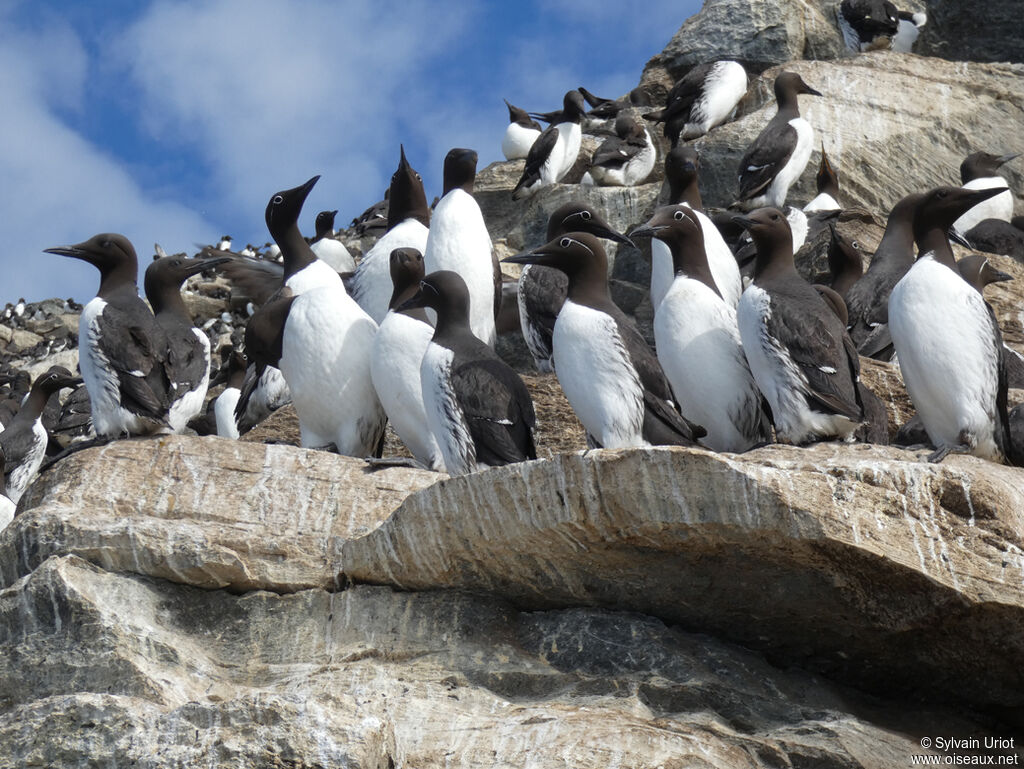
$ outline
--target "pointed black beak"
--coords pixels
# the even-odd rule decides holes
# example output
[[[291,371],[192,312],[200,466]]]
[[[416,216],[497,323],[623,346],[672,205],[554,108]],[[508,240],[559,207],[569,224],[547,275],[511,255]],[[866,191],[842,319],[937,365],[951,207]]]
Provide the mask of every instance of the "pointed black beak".
[[[61,389],[66,388],[75,388],[82,384],[84,380],[80,377],[67,377],[56,380]]]
[[[651,226],[650,224],[644,224],[632,230],[628,235],[632,238],[651,238],[656,236],[664,227]]]
[[[624,234],[620,233],[603,223],[595,223],[593,230],[593,234],[606,239],[633,247],[637,248],[636,244],[632,241],[630,237]]]
[[[301,195],[301,199],[304,201],[321,176],[320,175],[316,175],[310,179],[298,188],[298,191]]]
[[[186,275],[191,276],[204,272],[217,266],[232,261],[233,258],[229,256],[220,256],[211,258],[197,259],[194,263],[187,266]]]
[[[735,215],[731,217],[731,221],[744,229],[748,230],[757,224],[757,221],[750,217],[739,215]]]
[[[503,263],[522,264],[534,264],[547,265],[548,256],[542,252],[528,252],[504,258],[500,261]]]
[[[1011,281],[1014,278],[1010,274],[1003,272],[992,267],[989,263],[986,268],[985,275],[988,283]]]
[[[1008,162],[1020,156],[1022,153],[1015,153],[1011,154],[1007,154],[996,158],[999,166],[1003,165]]]
[[[89,261],[90,259],[89,252],[80,245],[61,246],[44,249],[44,253],[48,253]]]

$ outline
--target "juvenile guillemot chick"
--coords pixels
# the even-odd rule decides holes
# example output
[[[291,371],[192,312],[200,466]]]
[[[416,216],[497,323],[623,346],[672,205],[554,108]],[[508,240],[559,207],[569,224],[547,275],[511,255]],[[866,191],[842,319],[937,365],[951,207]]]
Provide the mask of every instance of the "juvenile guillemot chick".
[[[79,322],[79,366],[91,400],[93,427],[98,437],[115,438],[123,434],[130,436],[170,431],[167,419],[170,402],[170,382],[166,369],[168,347],[165,333],[137,292],[137,259],[135,250],[126,237],[105,232],[77,245],[51,248],[44,251],[89,262],[100,270],[101,282],[97,296],[84,307]]]
[[[476,173],[477,153],[469,149],[456,148],[449,151],[444,162],[444,193],[434,210],[432,225],[423,255],[425,271],[429,273],[445,270],[457,272],[466,283],[470,294],[470,319],[473,333],[492,347],[497,339],[495,321],[501,296],[501,282],[500,271],[481,210],[472,193]]]
[[[838,201],[839,191],[839,185],[838,174],[829,160],[822,145],[821,157],[816,178],[816,184],[817,196],[801,209],[806,213],[811,213],[819,211],[829,211],[842,209]]]
[[[437,314],[437,324],[421,364],[420,376],[427,421],[439,447],[449,474],[460,475],[482,469],[536,458],[533,430],[536,422],[532,400],[520,377],[498,357],[491,348],[473,334],[470,324],[470,296],[464,280],[455,272],[441,271],[429,274],[420,282],[418,293],[395,308],[400,312],[428,306]]]
[[[539,187],[553,184],[562,180],[576,162],[582,138],[581,121],[584,115],[583,97],[578,90],[566,92],[563,102],[563,111],[545,116],[533,113],[533,117],[548,118],[553,123],[542,132],[530,148],[522,175],[512,192],[513,199],[519,200],[536,191]]]
[[[893,353],[888,326],[888,304],[892,289],[913,265],[915,257],[913,224],[914,214],[924,195],[915,193],[901,199],[890,211],[884,234],[863,276],[848,289],[844,297],[849,315],[848,327],[850,335],[860,354],[875,359],[889,361]]]
[[[592,178],[598,186],[631,186],[642,183],[653,170],[656,152],[652,139],[645,128],[629,115],[623,115],[616,119],[615,128],[616,136],[608,138],[594,153],[589,171]]]
[[[0,447],[6,459],[4,470],[7,497],[16,504],[37,473],[44,459],[49,438],[42,421],[43,411],[51,395],[63,388],[77,386],[83,380],[72,376],[68,370],[54,365],[34,382],[28,396],[17,415],[0,435]]]
[[[952,225],[958,233],[966,233],[984,220],[995,219],[1010,222],[1013,215],[1013,195],[1009,189],[1006,179],[997,173],[1000,166],[1018,157],[1019,153],[998,156],[984,152],[975,152],[968,156],[959,167],[963,188],[970,190],[998,188],[1004,190],[967,211]]]
[[[144,278],[145,293],[159,324],[165,332],[167,344],[167,358],[165,366],[170,384],[169,394],[168,423],[173,432],[181,433],[192,418],[199,414],[203,407],[208,387],[210,367],[210,343],[206,334],[194,326],[180,294],[180,288],[188,278],[230,260],[229,256],[206,259],[191,259],[169,256],[153,261],[147,268]]]
[[[698,153],[691,146],[677,146],[667,154],[665,162],[665,177],[669,187],[668,205],[682,204],[692,209],[702,230],[706,256],[720,295],[731,307],[736,308],[743,290],[742,281],[737,261],[714,223],[704,214],[699,185],[699,175],[700,165]],[[674,272],[672,258],[667,245],[656,238],[652,243],[651,296],[652,305],[655,311],[673,279]]]
[[[552,342],[555,371],[566,397],[594,445],[605,448],[622,448],[655,445],[696,445],[696,440],[706,434],[704,429],[687,421],[673,403],[671,390],[660,364],[633,322],[611,300],[608,285],[607,257],[598,239],[588,233],[572,232],[556,238],[526,254],[505,258],[506,262],[542,265],[559,269],[569,277],[567,298],[555,322]]]
[[[443,472],[445,468],[441,451],[427,421],[421,378],[421,365],[434,331],[423,308],[412,308],[401,311],[396,309],[417,294],[425,273],[422,254],[414,248],[394,249],[390,257],[390,268],[393,286],[390,308],[375,337],[371,359],[371,376],[380,401],[396,434],[422,467]]]
[[[798,94],[821,95],[821,93],[807,85],[797,73],[782,72],[775,78],[774,89],[778,105],[777,113],[750,146],[740,162],[739,181],[740,188],[739,205],[748,210],[767,206],[783,208],[789,188],[801,175],[810,157],[814,141],[814,133],[809,123],[799,115]]]
[[[644,119],[664,123],[664,136],[670,140],[672,147],[676,147],[680,139],[685,141],[698,138],[717,126],[731,120],[748,87],[748,79],[744,66],[734,61],[723,60],[699,65],[691,69],[667,94],[665,108],[644,114]]]
[[[654,329],[658,358],[670,383],[681,412],[686,418],[703,426],[708,431],[701,443],[716,451],[741,452],[771,440],[770,422],[762,407],[763,399],[754,381],[742,349],[734,308],[723,299],[709,268],[701,227],[693,211],[684,205],[661,207],[642,229],[633,231],[633,235],[649,235],[667,245],[673,262],[674,278],[655,316]]]
[[[751,233],[758,248],[753,279],[743,294],[736,314],[744,351],[756,382],[768,402],[778,441],[799,445],[818,440],[849,439],[865,417],[858,386],[859,366],[858,356],[841,320],[814,288],[798,274],[794,265],[791,232],[785,217],[778,209],[766,208],[735,219]]]
[[[383,320],[388,311],[393,289],[390,273],[390,254],[397,248],[413,248],[423,253],[426,248],[430,223],[430,209],[426,199],[421,176],[409,164],[402,145],[400,149],[400,161],[396,171],[392,176],[388,194],[387,230],[364,256],[356,269],[351,288],[352,297],[378,325]]]
[[[319,211],[315,220],[315,236],[310,244],[313,252],[319,259],[325,262],[338,273],[348,273],[355,269],[355,261],[345,245],[335,237],[334,222],[338,211]]]
[[[506,98],[505,103],[509,112],[509,122],[502,140],[502,151],[506,160],[512,160],[526,158],[532,145],[540,135],[542,130],[541,125],[531,118],[526,111],[509,103]]]
[[[919,258],[892,291],[889,302],[889,329],[908,393],[935,449],[928,461],[940,461],[951,451],[967,453],[999,462],[1004,461],[1009,444],[1006,383],[1000,331],[982,296],[962,278],[955,263],[946,232],[954,221],[973,206],[1002,192],[999,188],[974,190],[941,186],[928,192],[916,211],[913,227]]]
[[[551,340],[556,318],[565,300],[568,286],[568,277],[561,270],[533,264],[525,264],[519,277],[517,297],[519,306],[519,318],[523,337],[539,371],[545,373],[553,371]],[[596,236],[633,246],[633,242],[626,236],[615,231],[593,208],[582,202],[574,201],[562,206],[553,212],[549,218],[545,242],[572,231],[587,232]]]

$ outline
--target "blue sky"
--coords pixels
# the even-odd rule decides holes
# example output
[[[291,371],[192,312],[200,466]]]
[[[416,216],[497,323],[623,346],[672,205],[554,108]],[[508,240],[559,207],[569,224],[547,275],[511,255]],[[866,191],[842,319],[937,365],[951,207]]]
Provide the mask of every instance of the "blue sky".
[[[622,14],[622,4],[595,0],[522,0],[516,3],[445,0],[385,4],[364,0],[198,0],[110,1],[86,4],[40,0],[0,0],[0,88],[6,118],[0,122],[0,208],[4,225],[2,301],[72,296],[81,301],[93,297],[98,281],[93,267],[40,252],[46,247],[81,241],[101,231],[120,231],[132,238],[144,266],[156,241],[170,251],[189,250],[229,233],[238,245],[267,241],[263,210],[272,193],[322,173],[299,224],[310,234],[315,211],[336,208],[342,226],[383,195],[403,141],[412,164],[422,173],[429,199],[440,193],[442,160],[447,150],[458,145],[478,150],[481,168],[498,159],[507,113],[501,98],[534,111],[557,109],[566,90],[581,85],[602,96],[619,96],[636,85],[644,65],[700,6],[700,0],[654,0]]]

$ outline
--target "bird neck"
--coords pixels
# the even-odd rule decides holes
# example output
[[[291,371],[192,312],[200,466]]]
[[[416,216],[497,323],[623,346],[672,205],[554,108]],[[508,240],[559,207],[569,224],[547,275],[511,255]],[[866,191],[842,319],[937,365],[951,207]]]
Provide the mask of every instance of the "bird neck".
[[[275,236],[275,240],[280,248],[284,262],[284,279],[286,280],[307,266],[315,262],[317,258],[301,234],[297,224],[293,224],[279,236]]]
[[[592,270],[586,270],[569,276],[567,298],[577,304],[586,305],[592,304],[596,301],[600,303],[612,302],[608,285],[607,276]]]
[[[101,271],[101,281],[97,296],[103,299],[108,299],[126,290],[131,292],[134,296],[138,296],[137,285],[137,265],[119,264],[113,267]]]
[[[685,204],[696,210],[703,210],[702,200],[697,177],[693,177],[683,182],[670,181],[669,205]]]
[[[163,286],[153,294],[147,289],[146,294],[155,315],[160,319],[169,318],[180,321],[184,321],[190,325],[193,325],[186,306],[183,300],[179,289],[173,286]]]
[[[916,240],[919,256],[930,253],[936,261],[946,266],[959,274],[951,246],[950,246],[947,233],[943,228],[932,227]]]
[[[30,425],[40,418],[51,395],[39,388],[33,388],[15,417],[12,421],[12,425],[15,423]]]
[[[757,251],[753,278],[755,282],[785,276],[796,272],[791,242],[788,244],[780,242],[766,244],[756,243]]]

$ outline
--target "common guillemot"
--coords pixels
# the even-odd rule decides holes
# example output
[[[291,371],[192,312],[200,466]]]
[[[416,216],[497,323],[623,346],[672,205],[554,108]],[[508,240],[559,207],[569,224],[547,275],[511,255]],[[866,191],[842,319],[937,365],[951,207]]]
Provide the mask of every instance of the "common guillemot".
[[[530,149],[542,131],[541,125],[531,118],[526,111],[509,103],[506,98],[505,103],[509,112],[509,122],[502,140],[502,153],[507,160],[523,159],[527,157]]]
[[[395,308],[401,312],[423,307],[430,307],[437,314],[437,323],[421,364],[420,375],[427,421],[443,456],[445,466],[450,475],[466,474],[490,466],[502,465],[536,458],[533,430],[536,422],[532,400],[521,378],[498,357],[490,347],[473,334],[470,324],[470,296],[464,280],[455,272],[442,271],[429,274],[420,282],[418,293]]]
[[[615,120],[615,136],[608,139],[594,152],[588,172],[597,186],[632,186],[643,182],[653,169],[657,151],[647,130],[630,115],[621,115]]]
[[[651,236],[667,245],[673,262],[674,278],[655,315],[654,330],[658,358],[670,383],[681,413],[688,419],[703,426],[708,431],[701,443],[716,451],[742,452],[771,440],[771,424],[762,407],[763,398],[754,381],[742,349],[737,325],[735,308],[724,300],[709,267],[702,230],[694,211],[684,204],[659,208],[645,226],[633,231],[632,236]]]
[[[523,172],[512,193],[513,199],[519,200],[536,191],[539,187],[553,184],[562,180],[576,162],[582,138],[581,123],[584,114],[583,97],[577,89],[566,93],[563,100],[563,108],[561,112],[543,115],[535,113],[531,116],[552,121],[551,125],[543,131],[530,148]]]
[[[79,322],[79,364],[91,401],[93,427],[99,438],[115,438],[121,435],[144,435],[171,430],[167,420],[170,401],[170,383],[166,368],[168,347],[165,333],[150,310],[137,294],[138,261],[134,247],[122,234],[102,233],[78,245],[49,248],[46,252],[86,261],[98,268],[102,277],[98,293],[83,309]]]
[[[145,293],[159,324],[164,329],[167,345],[167,358],[165,367],[169,381],[168,424],[173,432],[181,433],[192,418],[199,414],[203,407],[208,387],[210,368],[210,342],[205,333],[194,326],[180,294],[181,285],[190,277],[228,261],[230,257],[219,257],[208,259],[187,259],[173,256],[156,259],[147,267],[144,278]]]
[[[799,178],[807,164],[813,147],[813,130],[808,122],[799,115],[798,94],[805,94],[821,96],[820,92],[807,85],[798,73],[782,72],[775,79],[774,90],[778,104],[777,113],[749,147],[740,162],[739,179],[740,192],[738,204],[747,210],[768,206],[778,208],[784,207],[789,187]]]
[[[418,293],[425,273],[422,255],[416,249],[404,248],[391,251],[390,262],[393,292],[389,311],[382,322],[375,337],[371,359],[371,376],[380,401],[395,432],[421,467],[441,472],[445,470],[444,459],[435,437],[428,424],[421,381],[421,365],[434,331],[423,308],[396,309]]]
[[[338,273],[346,273],[354,271],[356,266],[354,258],[343,243],[335,237],[334,222],[338,211],[319,211],[315,220],[315,235],[310,245],[314,254]]]
[[[1005,178],[997,174],[999,167],[1016,158],[1019,154],[1006,154],[998,156],[984,152],[975,152],[968,156],[959,167],[963,189],[976,190],[999,188],[1002,192],[984,201],[966,212],[952,226],[959,233],[964,234],[986,219],[996,219],[1010,223],[1013,216],[1013,195]]]
[[[723,60],[699,65],[688,71],[684,77],[672,87],[666,98],[666,105],[663,109],[643,114],[644,119],[664,123],[663,133],[674,148],[680,139],[684,141],[699,138],[715,127],[733,118],[739,103],[747,92],[748,80],[744,67],[736,61]]]
[[[832,165],[822,145],[820,164],[816,177],[816,184],[817,196],[808,203],[802,209],[804,213],[811,213],[822,211],[840,210],[842,206],[838,203],[839,189],[838,173]]]
[[[928,461],[939,462],[951,451],[968,453],[1002,463],[1009,445],[1006,383],[1000,331],[982,296],[959,274],[947,236],[948,228],[971,207],[1000,193],[1000,188],[971,190],[943,186],[927,192],[914,214],[913,228],[919,258],[892,290],[888,306],[889,329],[908,393],[935,449]]]
[[[745,354],[758,387],[767,399],[779,441],[798,445],[833,438],[849,439],[865,417],[858,386],[859,362],[856,350],[836,312],[796,270],[793,258],[792,237],[787,219],[779,209],[765,208],[735,219],[750,232],[757,246],[756,264],[752,283],[745,290],[737,311],[737,320]]]
[[[524,264],[537,264],[556,268],[566,273],[569,279],[567,298],[555,322],[552,342],[555,371],[566,397],[594,445],[605,448],[621,448],[652,445],[694,445],[706,432],[684,418],[673,403],[671,390],[660,364],[635,325],[611,300],[608,287],[606,254],[598,239],[589,233],[569,232],[528,253],[508,258],[502,261]]]

